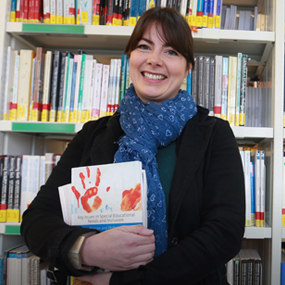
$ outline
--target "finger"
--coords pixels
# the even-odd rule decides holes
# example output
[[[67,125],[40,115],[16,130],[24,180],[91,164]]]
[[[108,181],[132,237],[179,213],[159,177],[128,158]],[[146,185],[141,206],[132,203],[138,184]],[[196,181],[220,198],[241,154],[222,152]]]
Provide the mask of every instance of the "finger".
[[[149,229],[148,229],[142,225],[136,225],[132,226],[123,226],[116,228],[125,232],[127,232],[141,235],[145,235],[148,236],[153,234],[153,230]]]

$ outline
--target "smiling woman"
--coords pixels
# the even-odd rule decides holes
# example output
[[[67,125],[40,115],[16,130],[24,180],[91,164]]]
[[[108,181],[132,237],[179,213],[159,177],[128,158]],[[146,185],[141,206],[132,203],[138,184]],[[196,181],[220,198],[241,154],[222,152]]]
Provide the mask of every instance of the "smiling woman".
[[[196,105],[190,94],[179,89],[183,80],[194,65],[193,44],[190,28],[182,16],[173,9],[167,8],[154,8],[146,11],[139,20],[126,48],[126,52],[130,60],[130,75],[133,82],[127,91],[117,111],[113,116],[86,123],[69,145],[48,180],[23,216],[21,231],[27,244],[34,253],[50,263],[50,271],[58,276],[72,275],[96,285],[123,285],[226,284],[225,264],[239,252],[244,230],[244,179],[239,150],[228,122],[208,115],[208,110]],[[61,185],[70,183],[70,175],[72,167],[113,163],[140,160],[146,173],[148,190],[147,195],[148,228],[141,226],[121,226],[104,232],[78,227],[71,227],[63,222],[57,189]],[[98,268],[109,270],[110,272],[99,273]]]

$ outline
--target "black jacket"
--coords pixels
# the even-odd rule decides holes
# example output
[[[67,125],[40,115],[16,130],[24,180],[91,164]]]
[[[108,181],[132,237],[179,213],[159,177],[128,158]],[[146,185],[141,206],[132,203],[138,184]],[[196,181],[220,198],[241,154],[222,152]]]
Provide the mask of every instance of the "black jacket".
[[[170,192],[168,220],[169,232],[168,250],[160,256],[147,265],[134,270],[113,273],[110,284],[150,285],[197,284],[226,284],[226,262],[236,255],[240,249],[244,231],[245,217],[245,195],[243,171],[238,147],[228,122],[207,115],[207,110],[198,106],[198,114],[186,124],[181,136],[176,141],[176,153],[177,159]],[[113,156],[117,149],[116,143],[123,132],[120,126],[119,117],[115,115],[86,123],[83,128],[70,143],[45,185],[41,189],[29,208],[24,214],[21,232],[29,248],[36,254],[48,261],[56,261],[54,265],[66,274],[76,276],[87,274],[74,269],[68,260],[67,254],[71,245],[81,233],[92,230],[79,227],[70,227],[63,222],[58,196],[57,187],[70,182],[72,167],[109,163],[113,162]]]

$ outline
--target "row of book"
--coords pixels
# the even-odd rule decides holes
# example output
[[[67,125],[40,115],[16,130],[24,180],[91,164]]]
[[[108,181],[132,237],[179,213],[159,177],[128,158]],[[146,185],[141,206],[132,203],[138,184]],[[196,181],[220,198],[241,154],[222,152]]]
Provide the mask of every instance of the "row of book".
[[[60,157],[60,154],[47,153],[43,156],[33,155],[0,155],[0,195],[1,199],[0,204],[0,222],[20,222],[22,219],[22,215],[39,191],[41,185],[43,185],[49,176],[53,168],[57,163]]]
[[[260,227],[265,227],[265,210],[266,188],[266,175],[265,154],[265,150],[260,150],[255,147],[243,147],[240,151],[243,166],[245,183],[245,192],[246,210],[245,215],[246,219],[244,224],[249,227],[253,226]]]
[[[227,280],[230,285],[251,285],[249,284],[261,285],[263,284],[262,279],[262,271],[263,267],[262,260],[257,250],[253,249],[241,249],[239,253],[227,263]]]
[[[47,270],[48,264],[42,261],[39,257],[35,255],[29,250],[25,244],[21,244],[3,251],[3,255],[0,261],[2,263],[2,267],[0,267],[0,271],[2,269],[0,281],[1,280],[0,284],[35,285],[50,285],[51,283],[50,279],[47,278]]]
[[[255,31],[260,30],[264,30],[264,26],[263,28],[261,24],[264,23],[261,21],[262,15],[263,14],[258,13],[258,7],[256,6],[251,10],[238,10],[238,8],[236,5],[232,5],[228,6],[224,5],[222,6],[221,29],[240,30],[250,30]]]
[[[205,56],[194,56],[195,66],[188,79],[186,80],[191,81],[186,85],[190,85],[189,90],[193,98],[197,104],[206,108],[209,109],[209,114],[216,116],[229,121],[230,125],[241,126],[245,126],[245,112],[247,85],[247,67],[248,57],[246,54],[238,53],[237,56],[226,56],[216,55],[215,57]]]
[[[179,11],[191,26],[214,28],[220,28],[222,0],[119,0],[30,0],[12,0],[11,7],[10,22],[21,22],[61,24],[102,25],[131,26],[135,26],[137,21],[144,11],[153,7],[170,7]]]
[[[111,59],[110,65],[100,64],[92,55],[88,55],[83,52],[75,55],[70,52],[46,51],[42,48],[38,47],[35,52],[31,50],[24,50],[17,51],[9,46],[7,54],[6,77],[6,82],[4,94],[3,115],[3,120],[34,121],[67,122],[84,122],[104,116],[113,114],[118,107],[120,99],[124,96],[125,90],[130,84],[128,69],[128,62],[124,53],[121,59]]]

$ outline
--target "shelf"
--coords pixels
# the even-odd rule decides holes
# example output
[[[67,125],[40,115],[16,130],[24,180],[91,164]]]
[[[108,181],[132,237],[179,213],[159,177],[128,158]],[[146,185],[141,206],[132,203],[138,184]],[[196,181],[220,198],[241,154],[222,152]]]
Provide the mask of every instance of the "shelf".
[[[33,133],[46,133],[51,134],[49,133],[62,134],[74,134],[79,131],[82,127],[84,123],[61,123],[39,122],[28,122],[4,121],[0,121],[0,131],[5,132],[12,132]]]
[[[272,228],[266,225],[265,227],[245,227],[245,229],[244,238],[249,239],[262,239],[271,238],[272,236],[271,229]]]
[[[125,47],[134,27],[124,26],[103,26],[87,25],[83,26],[77,25],[65,25],[43,24],[8,22],[5,30],[20,40],[35,46],[41,46],[47,49],[71,50],[80,48],[86,51],[96,51],[100,53],[118,54],[123,52]],[[275,40],[275,32],[265,32],[230,30],[208,29],[200,29],[197,33],[193,33],[195,44],[195,51],[201,53],[224,54],[242,52],[247,54],[255,60],[259,61],[263,58],[267,58],[267,56],[270,51]],[[80,44],[76,39],[80,40]]]
[[[268,138],[273,138],[273,128],[267,128],[249,127],[245,127],[231,126],[232,129],[236,138],[239,139],[256,139],[261,138],[259,139]]]
[[[0,234],[15,235],[20,235],[20,223],[0,223]]]

